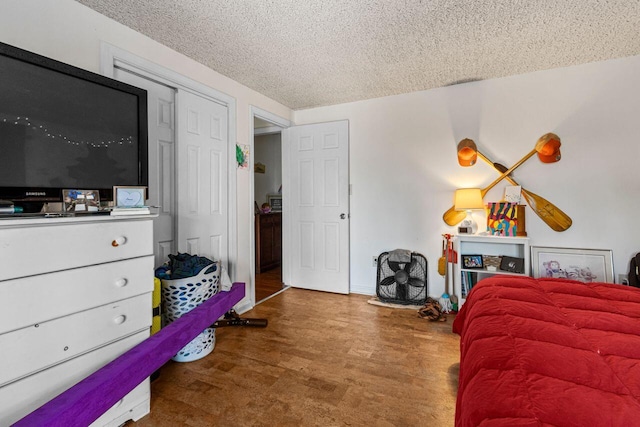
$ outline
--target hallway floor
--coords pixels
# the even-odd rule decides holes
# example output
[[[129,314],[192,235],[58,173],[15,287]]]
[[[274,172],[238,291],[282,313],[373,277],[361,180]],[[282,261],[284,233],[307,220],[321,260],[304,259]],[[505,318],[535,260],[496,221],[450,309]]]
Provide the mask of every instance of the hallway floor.
[[[284,286],[282,280],[281,267],[277,267],[275,268],[256,275],[255,282],[255,292],[256,302],[259,302],[283,289]]]

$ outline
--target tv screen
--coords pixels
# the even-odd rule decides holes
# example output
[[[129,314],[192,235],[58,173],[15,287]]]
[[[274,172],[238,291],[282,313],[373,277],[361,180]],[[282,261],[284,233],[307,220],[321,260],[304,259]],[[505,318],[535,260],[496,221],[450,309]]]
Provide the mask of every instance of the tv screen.
[[[112,200],[112,186],[147,186],[147,124],[146,91],[102,76],[0,43],[0,199],[55,201],[61,200],[62,189],[94,189],[100,191],[101,199]]]

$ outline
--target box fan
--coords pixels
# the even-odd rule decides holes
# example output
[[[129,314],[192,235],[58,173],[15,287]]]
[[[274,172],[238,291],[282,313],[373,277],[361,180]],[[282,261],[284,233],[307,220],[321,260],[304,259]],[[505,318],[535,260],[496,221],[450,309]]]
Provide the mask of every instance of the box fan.
[[[410,257],[396,262],[396,258],[391,256],[391,252],[383,252],[378,256],[376,293],[379,300],[383,302],[407,305],[423,305],[427,297],[427,260],[422,254],[411,252]]]

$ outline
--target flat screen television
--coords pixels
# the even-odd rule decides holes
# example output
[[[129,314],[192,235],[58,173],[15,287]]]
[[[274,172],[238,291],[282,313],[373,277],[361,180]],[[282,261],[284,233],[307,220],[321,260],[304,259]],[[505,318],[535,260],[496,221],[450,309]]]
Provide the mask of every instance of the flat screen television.
[[[0,200],[10,200],[27,211],[38,211],[44,202],[61,202],[63,189],[99,190],[101,200],[112,200],[112,186],[148,186],[148,153],[147,94],[145,90],[5,44],[0,43]]]

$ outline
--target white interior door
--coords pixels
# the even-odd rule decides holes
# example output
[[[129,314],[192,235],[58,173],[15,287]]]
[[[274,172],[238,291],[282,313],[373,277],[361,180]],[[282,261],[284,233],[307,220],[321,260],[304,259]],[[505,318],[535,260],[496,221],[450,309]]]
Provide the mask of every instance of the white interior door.
[[[178,107],[178,157],[177,182],[178,218],[177,231],[178,251],[206,257],[216,260],[222,260],[225,266],[228,260],[228,110],[226,106],[184,90],[178,89],[177,99]]]
[[[155,265],[159,266],[168,260],[168,255],[176,251],[174,223],[175,219],[174,191],[175,175],[175,109],[175,89],[121,69],[115,67],[113,75],[116,79],[147,90],[148,94],[148,118],[149,132],[148,136],[149,176],[149,188],[147,205],[159,206],[159,215],[154,220],[154,245]]]
[[[349,134],[348,121],[333,122],[290,127],[282,132],[285,156],[283,163],[283,174],[285,178],[283,189],[283,223],[287,231],[285,253],[289,261],[288,274],[285,279],[288,285],[301,288],[347,294],[349,290],[349,189],[348,170]]]

